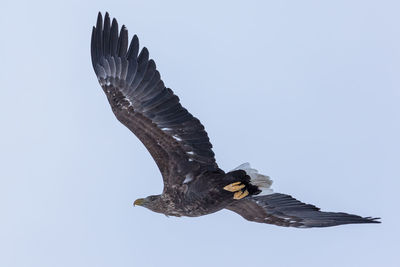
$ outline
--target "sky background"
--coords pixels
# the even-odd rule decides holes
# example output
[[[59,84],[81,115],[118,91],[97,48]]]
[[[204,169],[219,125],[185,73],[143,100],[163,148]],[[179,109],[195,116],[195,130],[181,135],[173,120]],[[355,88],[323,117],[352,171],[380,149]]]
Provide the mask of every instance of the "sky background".
[[[399,194],[400,180],[400,30],[399,1],[112,1],[3,1],[1,5],[0,120],[0,266],[11,267],[150,266],[231,266],[400,266]],[[144,147],[132,133],[115,119],[94,74],[90,60],[90,36],[98,11],[107,11],[128,27],[130,37],[135,32],[154,58],[166,85],[174,90],[183,104],[204,124],[213,144],[219,166],[227,171],[245,162],[272,177],[274,191],[290,194],[302,201],[316,205],[327,211],[342,211],[361,215],[382,217],[383,225],[351,225],[319,229],[292,229],[248,222],[229,210],[198,218],[169,218],[132,205],[134,199],[162,192],[162,181],[156,165]]]

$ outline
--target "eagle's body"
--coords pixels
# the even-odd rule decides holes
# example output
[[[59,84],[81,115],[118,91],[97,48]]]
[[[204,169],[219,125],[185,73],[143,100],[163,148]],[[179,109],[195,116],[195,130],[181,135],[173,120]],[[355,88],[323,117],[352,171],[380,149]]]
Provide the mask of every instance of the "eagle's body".
[[[190,174],[188,181],[182,184],[164,191],[162,195],[158,196],[159,200],[157,207],[163,207],[160,209],[155,209],[154,211],[170,216],[183,216],[194,217],[209,214],[221,210],[234,201],[231,195],[226,191],[222,189],[224,185],[220,182],[225,178],[225,173],[215,172],[206,172],[199,174]],[[219,187],[215,187],[216,184],[221,186]]]
[[[285,194],[272,193],[270,187],[272,182],[269,177],[258,173],[247,164],[242,165],[227,174],[217,166],[212,147],[203,125],[185,109],[171,89],[165,87],[154,61],[149,58],[148,50],[144,47],[139,54],[139,42],[135,34],[128,47],[128,34],[124,25],[119,32],[115,18],[111,23],[107,12],[104,20],[99,12],[97,23],[92,32],[91,51],[93,68],[117,119],[134,133],[146,147],[155,161],[163,177],[164,187],[162,194],[136,200],[135,204],[143,206],[153,211],[170,216],[183,216],[196,217],[216,212],[223,209],[229,209],[252,221],[283,226],[306,227],[322,227],[355,223],[377,223],[376,219],[343,213],[322,212],[313,205],[305,204]]]
[[[244,171],[239,170],[230,172],[225,174],[221,169],[216,171],[206,171],[199,173],[189,173],[182,184],[164,190],[163,194],[159,196],[152,196],[159,198],[155,211],[170,216],[182,216],[195,217],[205,215],[216,212],[234,204],[237,200],[232,197],[232,193],[222,188],[227,185],[235,182],[239,180],[245,184],[249,182],[249,178]],[[252,190],[257,190],[256,188],[249,184],[247,185]],[[250,192],[255,193],[255,191],[251,191]],[[163,207],[160,209],[157,207]]]

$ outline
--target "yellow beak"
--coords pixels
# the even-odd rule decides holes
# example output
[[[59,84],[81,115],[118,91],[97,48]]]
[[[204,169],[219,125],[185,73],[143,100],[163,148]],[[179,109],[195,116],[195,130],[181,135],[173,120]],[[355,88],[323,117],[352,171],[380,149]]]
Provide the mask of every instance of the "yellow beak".
[[[134,206],[139,205],[137,206],[142,206],[142,205],[144,201],[144,199],[142,198],[138,198],[140,199],[136,199],[133,204]]]

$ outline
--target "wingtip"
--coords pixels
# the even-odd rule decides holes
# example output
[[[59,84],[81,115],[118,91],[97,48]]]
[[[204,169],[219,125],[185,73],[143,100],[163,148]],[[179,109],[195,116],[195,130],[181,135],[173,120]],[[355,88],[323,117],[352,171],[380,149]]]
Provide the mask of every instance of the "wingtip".
[[[97,23],[96,24],[98,25],[102,25],[103,23],[103,16],[100,10],[98,13],[97,19]],[[110,20],[110,17],[109,12],[106,11],[104,17],[104,21],[109,20]],[[114,18],[113,20],[115,20]]]
[[[96,24],[96,28],[101,29],[102,29],[103,19],[101,12],[99,12],[98,15]]]
[[[108,13],[106,12],[104,19],[104,28],[105,26],[110,24],[110,18]]]
[[[382,219],[379,217],[373,217],[375,218],[371,217],[366,217],[365,219],[369,221],[367,222],[374,223],[382,223],[380,220]]]
[[[149,52],[147,48],[148,47],[143,47],[141,51],[141,54],[145,55],[147,58],[149,56]]]

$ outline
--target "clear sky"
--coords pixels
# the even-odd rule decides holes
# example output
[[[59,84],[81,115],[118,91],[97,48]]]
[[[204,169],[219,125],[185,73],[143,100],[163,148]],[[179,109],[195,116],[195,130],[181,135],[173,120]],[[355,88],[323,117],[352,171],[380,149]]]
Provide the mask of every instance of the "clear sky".
[[[400,266],[399,194],[400,180],[400,30],[399,1],[240,1],[65,1],[6,1],[1,2],[0,130],[0,267],[167,266],[283,266]],[[115,119],[93,72],[90,60],[90,36],[98,11],[107,11],[128,27],[130,35],[138,34],[141,44],[147,46],[167,86],[173,89],[187,108],[203,122],[212,141],[219,166],[227,171],[247,161],[260,171],[272,177],[274,191],[285,193],[329,211],[342,211],[361,215],[382,217],[383,225],[351,225],[320,229],[292,229],[248,222],[229,210],[198,218],[169,218],[132,205],[134,199],[162,192],[162,180],[155,163],[138,139]]]

